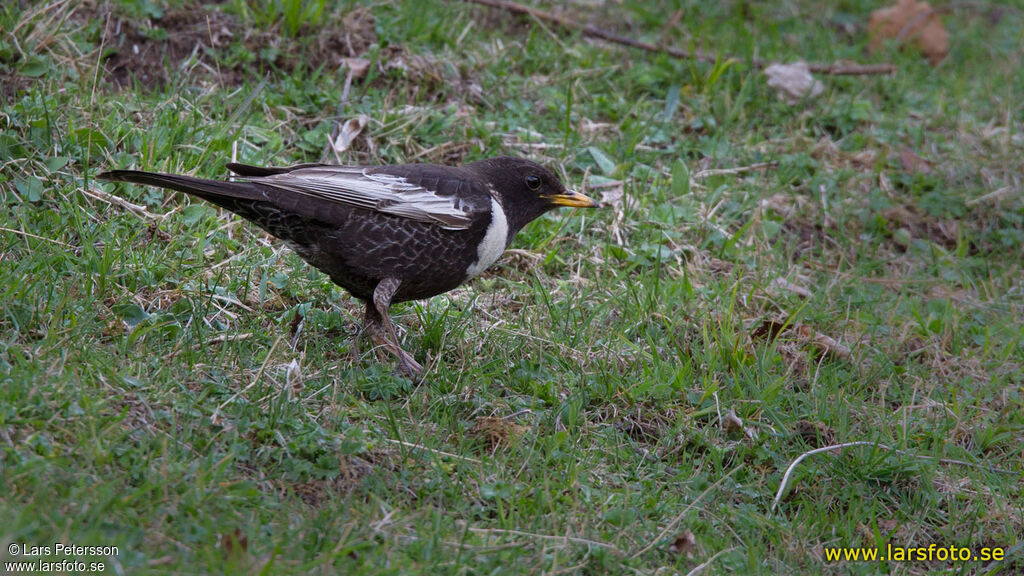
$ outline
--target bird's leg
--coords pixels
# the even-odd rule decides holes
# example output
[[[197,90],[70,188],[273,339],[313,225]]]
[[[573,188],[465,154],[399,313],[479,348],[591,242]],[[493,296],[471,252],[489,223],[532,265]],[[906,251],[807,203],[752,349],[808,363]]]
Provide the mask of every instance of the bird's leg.
[[[408,376],[414,380],[418,379],[424,368],[409,354],[402,349],[394,324],[390,320],[388,312],[392,298],[400,286],[400,280],[393,278],[385,278],[379,282],[374,291],[372,306],[368,303],[365,319],[366,323],[364,329],[373,340],[382,345],[398,357],[401,370]],[[381,324],[387,334],[381,334],[380,329]]]
[[[375,307],[372,301],[366,301],[363,323],[353,338],[350,353],[353,364],[358,362],[361,354],[362,344],[365,338],[369,338],[371,342],[377,343],[381,341],[384,331],[380,316]]]

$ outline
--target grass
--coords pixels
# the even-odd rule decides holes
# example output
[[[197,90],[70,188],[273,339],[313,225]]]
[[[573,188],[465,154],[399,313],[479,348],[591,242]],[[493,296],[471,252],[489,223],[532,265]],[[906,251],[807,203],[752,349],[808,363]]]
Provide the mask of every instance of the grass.
[[[460,3],[436,1],[315,4],[235,2],[222,7],[124,0],[110,4],[14,3],[0,10],[0,199],[0,511],[2,544],[118,546],[118,554],[86,557],[120,573],[689,573],[924,573],[951,569],[1012,574],[1023,570],[1024,218],[1020,10],[967,7],[947,15],[951,55],[935,69],[911,51],[866,55],[865,20],[878,3],[749,3],[659,8],[637,1],[576,6],[579,18],[639,39],[738,55],[714,64],[682,61],[579,38],[543,24]],[[351,359],[347,349],[361,312],[351,299],[277,242],[239,219],[179,194],[93,182],[98,170],[125,167],[218,176],[235,146],[240,161],[271,164],[320,161],[345,80],[339,57],[368,57],[370,72],[354,83],[344,114],[373,119],[344,159],[352,163],[463,162],[502,152],[529,154],[610,203],[603,211],[558,212],[528,226],[495,268],[449,295],[393,309],[409,350],[432,369],[419,386],[397,376],[391,359]],[[830,77],[820,98],[790,107],[743,61],[755,54],[765,60],[894,61],[894,76]],[[1007,548],[1004,562],[829,562],[827,549],[887,545]],[[867,440],[900,450],[859,447],[811,456],[798,466],[777,509],[771,507],[788,464],[814,448]],[[768,161],[768,169],[725,171]]]

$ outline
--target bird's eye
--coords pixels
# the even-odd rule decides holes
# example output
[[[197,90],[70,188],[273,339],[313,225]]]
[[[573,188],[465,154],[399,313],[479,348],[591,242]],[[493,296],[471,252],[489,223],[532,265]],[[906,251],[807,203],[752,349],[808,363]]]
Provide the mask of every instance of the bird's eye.
[[[540,189],[541,185],[541,180],[539,176],[534,175],[530,175],[526,177],[525,181],[527,185],[530,189],[535,191]]]

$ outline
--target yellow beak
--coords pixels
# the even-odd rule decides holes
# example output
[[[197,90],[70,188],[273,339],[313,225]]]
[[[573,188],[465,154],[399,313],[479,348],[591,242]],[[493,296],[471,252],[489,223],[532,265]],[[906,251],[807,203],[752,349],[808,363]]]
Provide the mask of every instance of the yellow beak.
[[[587,196],[578,192],[572,191],[568,191],[564,194],[560,194],[547,197],[552,204],[559,206],[576,207],[586,208],[587,207],[598,207],[599,203]]]

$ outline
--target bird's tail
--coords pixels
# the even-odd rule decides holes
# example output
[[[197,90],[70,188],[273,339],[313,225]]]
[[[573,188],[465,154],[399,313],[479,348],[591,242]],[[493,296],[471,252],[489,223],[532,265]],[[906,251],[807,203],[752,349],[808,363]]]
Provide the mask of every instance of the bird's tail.
[[[96,179],[119,182],[126,182],[169,189],[198,196],[216,203],[217,199],[237,199],[258,200],[263,198],[258,187],[248,182],[233,182],[195,178],[186,176],[130,170],[116,170],[98,174]]]

